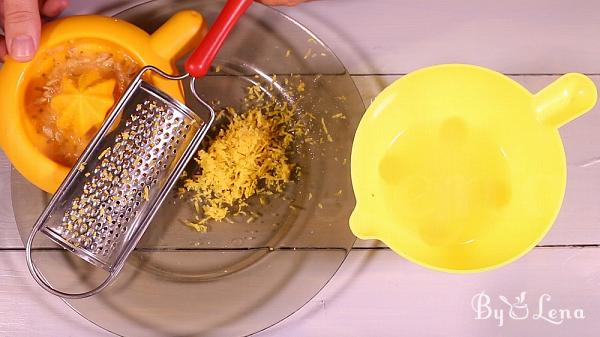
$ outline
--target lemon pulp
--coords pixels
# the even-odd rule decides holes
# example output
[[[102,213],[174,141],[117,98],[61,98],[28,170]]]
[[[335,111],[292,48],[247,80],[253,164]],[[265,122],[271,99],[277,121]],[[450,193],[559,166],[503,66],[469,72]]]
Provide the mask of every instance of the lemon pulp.
[[[29,137],[38,149],[54,161],[66,166],[72,166],[98,130],[115,102],[120,98],[127,86],[137,73],[141,63],[136,60],[123,48],[106,41],[91,39],[77,39],[59,44],[42,51],[43,55],[37,57],[32,66],[34,75],[28,85],[26,93],[26,121]]]

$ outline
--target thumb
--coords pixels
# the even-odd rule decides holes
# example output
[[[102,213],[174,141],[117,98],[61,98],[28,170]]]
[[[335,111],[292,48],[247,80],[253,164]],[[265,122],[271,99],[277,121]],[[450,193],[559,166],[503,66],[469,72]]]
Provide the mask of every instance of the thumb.
[[[40,36],[41,22],[38,4],[38,0],[4,0],[4,27],[8,52],[11,57],[17,61],[24,62],[31,60],[36,52],[38,45]]]

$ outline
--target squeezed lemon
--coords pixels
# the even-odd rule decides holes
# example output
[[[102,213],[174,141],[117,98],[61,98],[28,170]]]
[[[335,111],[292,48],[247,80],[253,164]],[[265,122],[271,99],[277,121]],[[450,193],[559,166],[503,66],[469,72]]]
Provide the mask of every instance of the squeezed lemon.
[[[77,39],[60,44],[42,51],[44,57],[38,58],[32,66],[35,71],[26,91],[28,132],[36,147],[54,161],[66,166],[72,166],[100,127],[106,116],[114,104],[121,96],[130,82],[135,76],[141,65],[124,49],[108,42],[91,39]]]

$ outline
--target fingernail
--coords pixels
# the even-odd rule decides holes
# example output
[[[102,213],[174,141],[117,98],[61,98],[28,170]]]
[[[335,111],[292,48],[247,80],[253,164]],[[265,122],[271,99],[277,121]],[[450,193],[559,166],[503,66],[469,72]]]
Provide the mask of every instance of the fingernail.
[[[32,37],[27,35],[19,35],[12,39],[10,47],[10,56],[18,61],[29,61],[33,56],[35,52],[34,43]]]

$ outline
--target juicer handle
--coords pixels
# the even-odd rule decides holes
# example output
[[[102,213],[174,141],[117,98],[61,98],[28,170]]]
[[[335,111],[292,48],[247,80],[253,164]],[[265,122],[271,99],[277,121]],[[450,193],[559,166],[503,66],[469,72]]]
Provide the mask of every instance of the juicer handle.
[[[184,10],[175,14],[171,17],[150,36],[150,46],[153,51],[165,60],[173,64],[183,56],[197,47],[207,31],[207,25],[205,20],[201,14],[193,10]]]
[[[597,99],[597,90],[593,81],[588,77],[582,74],[576,73],[567,73],[543,89],[533,96],[533,104],[537,120],[542,123],[558,128],[592,109],[596,103]]]
[[[185,63],[185,70],[193,77],[202,77],[207,73],[216,55],[220,49],[224,41],[233,27],[242,15],[252,4],[253,0],[228,0],[221,12],[200,44]]]

